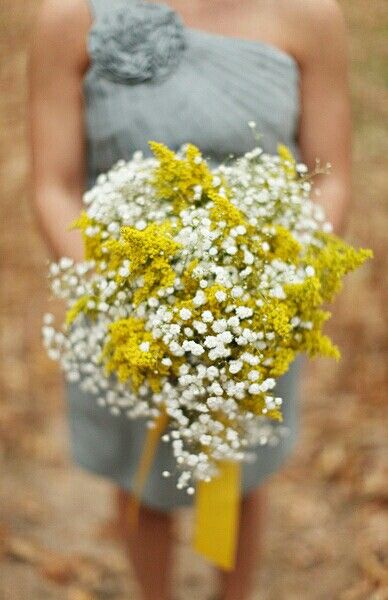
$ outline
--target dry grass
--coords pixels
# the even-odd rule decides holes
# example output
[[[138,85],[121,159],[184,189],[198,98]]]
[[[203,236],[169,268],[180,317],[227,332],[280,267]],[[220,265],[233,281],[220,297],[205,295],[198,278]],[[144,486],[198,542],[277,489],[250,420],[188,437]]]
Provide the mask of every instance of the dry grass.
[[[330,331],[343,350],[343,360],[337,365],[324,360],[308,366],[303,396],[302,431],[298,449],[285,471],[275,476],[269,485],[270,512],[262,567],[257,573],[255,600],[388,600],[387,437],[386,389],[388,384],[387,357],[388,254],[386,245],[388,221],[387,188],[388,152],[387,120],[388,116],[388,13],[386,0],[342,0],[350,31],[352,66],[352,87],[355,124],[354,163],[354,202],[348,230],[348,238],[375,249],[375,260],[350,278],[336,307]],[[45,270],[46,255],[34,226],[28,203],[25,115],[26,111],[25,51],[31,19],[36,9],[33,0],[4,1],[0,9],[0,55],[6,58],[1,67],[0,134],[1,190],[1,264],[0,461],[1,466],[0,503],[0,598],[4,600],[74,600],[121,599],[135,597],[134,584],[120,548],[101,525],[111,511],[109,486],[69,466],[59,375],[54,365],[47,360],[40,345],[40,318],[47,305]],[[179,562],[176,578],[179,598],[204,599],[209,585],[208,573],[199,559],[192,556],[188,541],[189,516],[183,515],[183,526],[177,534]]]

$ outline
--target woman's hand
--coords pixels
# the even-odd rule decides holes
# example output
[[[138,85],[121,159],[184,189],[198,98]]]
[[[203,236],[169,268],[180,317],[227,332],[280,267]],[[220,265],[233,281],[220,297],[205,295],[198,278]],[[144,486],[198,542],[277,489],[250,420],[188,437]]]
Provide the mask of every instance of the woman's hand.
[[[348,68],[345,26],[341,12],[334,0],[322,0],[318,2],[307,0],[296,0],[292,3],[294,17],[290,19],[293,30],[293,51],[298,60],[301,70],[301,117],[299,127],[299,143],[303,161],[313,170],[317,157],[323,167],[327,163],[331,164],[331,174],[317,177],[315,185],[321,193],[315,198],[323,207],[336,232],[340,232],[343,228],[351,196],[351,123],[348,84]]]
[[[32,40],[29,65],[29,84],[30,94],[29,113],[32,160],[32,200],[42,232],[50,249],[56,257],[64,255],[79,261],[82,257],[82,244],[79,232],[69,232],[68,227],[79,214],[85,178],[84,155],[84,139],[82,81],[88,62],[85,39],[91,22],[86,6],[76,1],[46,0],[38,16]]]

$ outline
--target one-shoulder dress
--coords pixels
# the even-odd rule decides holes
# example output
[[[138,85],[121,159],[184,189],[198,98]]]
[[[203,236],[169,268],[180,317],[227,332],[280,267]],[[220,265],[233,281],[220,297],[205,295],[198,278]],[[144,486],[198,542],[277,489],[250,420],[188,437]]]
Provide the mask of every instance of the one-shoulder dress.
[[[175,149],[188,142],[196,144],[213,166],[232,154],[237,156],[253,148],[257,143],[248,124],[253,121],[261,135],[260,144],[266,152],[275,152],[279,142],[287,145],[298,156],[296,137],[299,114],[299,70],[296,62],[290,55],[274,46],[263,42],[214,34],[186,26],[177,13],[165,4],[134,0],[90,0],[93,22],[88,37],[90,64],[84,80],[87,180],[84,187],[92,186],[98,174],[106,171],[120,159],[128,159],[139,149],[146,155],[150,153],[148,140],[158,140]],[[142,450],[146,430],[144,421],[135,421],[112,415],[107,408],[98,406],[95,397],[81,391],[76,383],[68,383],[67,387],[72,453],[75,462],[87,470],[105,477],[124,489],[130,490]],[[279,469],[291,452],[297,438],[299,365],[298,360],[278,383],[277,392],[284,400],[283,408],[284,414],[283,430],[288,432],[277,445],[269,445],[256,448],[257,460],[243,466],[242,488],[244,494],[261,484],[265,478]],[[192,503],[192,498],[184,491],[177,491],[174,477],[166,479],[161,475],[164,470],[174,471],[174,461],[169,444],[160,442],[141,500],[146,506],[165,511]]]

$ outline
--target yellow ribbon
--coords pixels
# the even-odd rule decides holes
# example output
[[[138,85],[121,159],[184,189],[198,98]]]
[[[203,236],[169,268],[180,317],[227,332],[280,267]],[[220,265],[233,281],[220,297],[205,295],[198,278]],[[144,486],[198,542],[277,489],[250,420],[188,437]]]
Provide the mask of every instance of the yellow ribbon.
[[[219,567],[226,570],[232,570],[235,565],[239,526],[240,488],[241,471],[240,464],[224,461],[219,463],[219,475],[215,477],[209,482],[199,482],[196,491],[195,522],[194,547],[200,554]]]
[[[129,503],[128,510],[129,525],[131,530],[135,529],[138,523],[140,503],[143,491],[156,451],[157,446],[161,436],[167,427],[168,423],[168,416],[164,410],[157,419],[153,428],[147,431],[144,447],[134,479],[132,493]]]
[[[194,543],[195,550],[218,567],[227,570],[234,569],[238,537],[241,469],[239,464],[222,460],[219,464],[219,474],[209,482],[198,482],[196,493]],[[154,427],[147,432],[142,455],[134,478],[133,491],[128,508],[128,516],[131,530],[137,527],[142,492],[161,436],[168,424],[168,416],[164,411],[158,418]]]

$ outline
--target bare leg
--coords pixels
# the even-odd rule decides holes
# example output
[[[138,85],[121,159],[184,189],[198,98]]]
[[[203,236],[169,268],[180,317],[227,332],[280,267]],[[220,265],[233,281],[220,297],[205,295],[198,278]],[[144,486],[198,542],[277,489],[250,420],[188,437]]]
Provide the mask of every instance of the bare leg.
[[[129,555],[141,588],[144,600],[166,600],[170,599],[171,571],[172,537],[172,519],[171,515],[144,507],[140,507],[139,522],[136,531],[130,533],[128,526],[128,504],[130,496],[127,492],[119,489],[116,494],[119,523],[128,551]]]
[[[266,502],[266,495],[263,489],[252,492],[242,500],[239,537],[237,555],[236,566],[235,570],[231,572],[219,572],[221,584],[221,591],[220,600],[247,600],[251,591],[253,575],[259,559],[259,544],[262,532],[264,519],[264,513]]]

